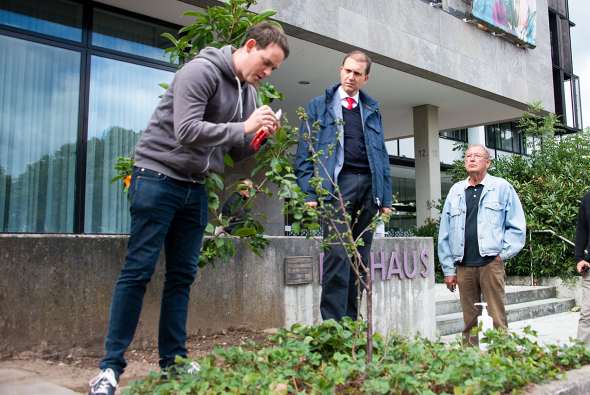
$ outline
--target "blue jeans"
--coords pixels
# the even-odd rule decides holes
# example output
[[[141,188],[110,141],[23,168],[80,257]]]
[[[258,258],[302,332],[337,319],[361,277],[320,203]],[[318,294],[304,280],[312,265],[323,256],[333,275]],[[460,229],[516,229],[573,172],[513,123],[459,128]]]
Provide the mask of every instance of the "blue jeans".
[[[172,365],[176,356],[186,356],[186,326],[190,288],[197,274],[199,254],[207,221],[208,204],[207,193],[204,185],[181,182],[147,169],[134,168],[130,190],[131,229],[126,260],[115,287],[111,306],[108,332],[105,343],[106,354],[100,365],[101,369],[112,368],[119,377],[126,366],[124,354],[133,338],[139,319],[146,287],[152,276],[163,245],[166,253],[166,274],[161,306],[158,343],[161,369]]]

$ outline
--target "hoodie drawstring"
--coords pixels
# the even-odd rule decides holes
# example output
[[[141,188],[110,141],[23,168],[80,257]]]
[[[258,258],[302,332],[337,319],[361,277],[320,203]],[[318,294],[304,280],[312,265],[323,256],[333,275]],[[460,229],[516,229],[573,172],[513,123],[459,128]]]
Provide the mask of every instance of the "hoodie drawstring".
[[[236,75],[235,77],[238,88],[238,99],[237,108],[239,111],[239,119],[242,120],[243,118],[243,112],[242,93],[242,89],[240,81],[238,77]],[[235,115],[235,110],[234,113]]]

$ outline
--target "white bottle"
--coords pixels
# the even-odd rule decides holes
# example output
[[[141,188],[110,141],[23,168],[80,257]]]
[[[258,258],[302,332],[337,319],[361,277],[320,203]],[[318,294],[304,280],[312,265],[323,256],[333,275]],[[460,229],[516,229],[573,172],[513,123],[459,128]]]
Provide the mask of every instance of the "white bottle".
[[[482,306],[482,312],[480,316],[479,315],[477,321],[479,326],[481,326],[481,330],[478,334],[479,342],[479,346],[480,350],[486,350],[488,345],[481,340],[484,338],[484,333],[489,330],[493,329],[493,321],[492,317],[488,314],[487,307],[487,303],[484,302],[480,303],[473,304],[477,306]]]

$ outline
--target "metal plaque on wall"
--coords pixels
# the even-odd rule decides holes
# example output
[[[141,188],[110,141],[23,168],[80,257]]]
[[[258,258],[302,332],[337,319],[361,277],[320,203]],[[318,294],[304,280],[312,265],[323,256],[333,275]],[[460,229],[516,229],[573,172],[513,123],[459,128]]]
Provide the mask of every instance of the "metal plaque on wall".
[[[292,256],[288,257],[285,257],[285,285],[292,285],[311,284],[313,281],[313,258],[310,256]]]

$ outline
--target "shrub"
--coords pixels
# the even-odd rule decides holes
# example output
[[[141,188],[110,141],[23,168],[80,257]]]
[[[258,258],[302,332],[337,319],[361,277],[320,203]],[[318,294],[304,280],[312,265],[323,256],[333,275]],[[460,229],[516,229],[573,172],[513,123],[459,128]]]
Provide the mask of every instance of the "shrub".
[[[549,138],[545,139],[540,149],[533,151],[529,157],[515,156],[495,160],[491,173],[508,180],[515,188],[518,193],[526,215],[528,234],[527,245],[519,255],[511,260],[507,266],[508,273],[514,275],[527,275],[531,273],[531,259],[533,274],[538,277],[558,276],[564,278],[576,275],[573,259],[573,247],[556,237],[539,231],[549,230],[569,240],[574,241],[578,209],[581,199],[590,186],[590,132],[585,132],[569,136]]]
[[[555,379],[564,371],[590,363],[590,351],[580,342],[570,346],[540,345],[535,341],[535,333],[529,329],[524,336],[502,332],[490,331],[486,333],[489,346],[487,353],[471,347],[465,348],[458,343],[447,344],[418,337],[411,339],[394,335],[386,342],[379,336],[375,336],[375,357],[373,363],[367,363],[364,357],[364,337],[365,323],[346,320],[340,323],[330,320],[318,326],[295,325],[289,330],[282,330],[270,339],[270,347],[251,344],[245,347],[218,348],[199,361],[201,369],[197,376],[182,374],[169,379],[155,372],[142,381],[133,383],[127,390],[128,395],[159,394],[215,394],[220,393],[243,394],[276,394],[299,393],[331,394],[336,393],[409,394],[487,394],[517,391],[528,384]]]
[[[488,173],[504,178],[513,185],[519,196],[525,213],[527,225],[527,243],[521,252],[505,264],[507,275],[533,275],[537,277],[551,277],[572,278],[577,275],[573,258],[573,247],[549,232],[553,233],[571,241],[575,240],[575,232],[578,210],[581,199],[590,186],[590,129],[576,134],[560,136],[552,136],[559,126],[554,114],[540,116],[540,106],[533,104],[519,121],[519,126],[526,135],[530,155],[515,155],[494,159]],[[457,181],[466,177],[463,161],[455,161],[451,170],[452,178]]]

